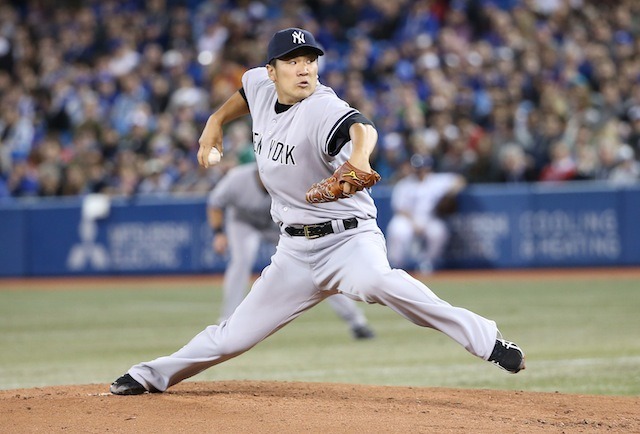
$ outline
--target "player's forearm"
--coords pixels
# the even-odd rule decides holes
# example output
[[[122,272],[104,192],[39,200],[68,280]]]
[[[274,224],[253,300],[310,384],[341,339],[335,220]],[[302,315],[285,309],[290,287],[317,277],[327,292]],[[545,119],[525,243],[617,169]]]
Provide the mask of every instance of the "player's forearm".
[[[371,125],[356,123],[350,127],[349,132],[352,143],[352,153],[349,160],[352,165],[364,171],[371,171],[370,162],[369,160],[372,153],[375,148],[378,136],[376,129]]]
[[[223,231],[224,219],[224,213],[222,209],[216,208],[209,208],[207,212],[208,220],[209,225],[214,233],[219,233]]]
[[[241,116],[250,113],[246,102],[238,90],[214,113],[208,119],[204,129],[198,141],[200,146],[198,152],[197,157],[199,164],[206,168],[209,168],[209,155],[212,148],[215,147],[223,155],[223,145],[222,141],[223,137],[223,125]]]
[[[242,116],[250,113],[249,109],[246,102],[238,90],[224,103],[224,104],[209,117],[207,123],[214,122],[222,126],[229,122]]]

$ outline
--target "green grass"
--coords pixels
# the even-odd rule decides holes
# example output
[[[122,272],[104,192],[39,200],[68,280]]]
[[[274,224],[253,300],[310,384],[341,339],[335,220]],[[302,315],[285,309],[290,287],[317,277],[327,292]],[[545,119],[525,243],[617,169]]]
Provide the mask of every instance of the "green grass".
[[[247,353],[193,377],[196,381],[242,379],[501,389],[591,394],[640,395],[640,287],[634,278],[598,279],[588,278],[519,280],[507,279],[464,281],[439,277],[427,285],[445,300],[497,321],[505,337],[517,341],[527,353],[527,370],[517,375],[510,375],[472,356],[441,333],[415,326],[381,305],[362,305],[377,333],[377,339],[362,342],[351,339],[347,325],[338,319],[326,303],[319,305]],[[109,383],[135,363],[172,353],[217,317],[221,291],[214,283],[186,279],[183,283],[173,280],[154,286],[115,280],[112,287],[77,289],[89,284],[79,280],[74,288],[50,290],[47,285],[32,282],[26,290],[0,290],[0,389],[7,389],[65,384]]]

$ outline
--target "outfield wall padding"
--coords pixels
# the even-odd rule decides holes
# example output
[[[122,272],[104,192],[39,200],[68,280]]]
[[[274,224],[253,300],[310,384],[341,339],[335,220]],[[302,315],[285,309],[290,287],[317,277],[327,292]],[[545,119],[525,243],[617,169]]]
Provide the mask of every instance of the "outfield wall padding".
[[[83,198],[64,199],[32,199],[0,203],[0,276],[13,277],[87,275],[175,274],[220,273],[225,269],[227,258],[214,254],[211,248],[212,235],[206,223],[205,198],[136,198],[132,200],[115,199],[111,201],[108,213],[101,218],[88,218],[83,212]],[[458,198],[458,212],[446,219],[453,233],[444,262],[444,268],[494,268],[640,266],[640,186],[626,187],[584,182],[562,184],[492,185],[469,186]],[[382,186],[374,188],[372,193],[379,208],[378,223],[384,231],[391,217],[390,202],[391,188]],[[268,263],[273,247],[264,243],[253,270],[258,271]]]

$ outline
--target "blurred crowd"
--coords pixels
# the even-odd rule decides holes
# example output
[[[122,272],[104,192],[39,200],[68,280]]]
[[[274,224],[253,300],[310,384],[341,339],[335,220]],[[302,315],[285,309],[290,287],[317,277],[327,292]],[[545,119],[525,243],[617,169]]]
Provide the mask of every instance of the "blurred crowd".
[[[327,49],[320,61],[320,81],[334,88],[340,96],[375,122],[381,137],[372,164],[391,185],[408,172],[411,155],[431,156],[436,171],[462,174],[469,183],[598,180],[621,184],[640,183],[640,2],[633,0],[606,1],[594,0],[297,0],[286,1],[173,0],[41,0],[9,1],[0,1],[0,197],[69,196],[98,192],[118,196],[186,194],[204,195],[229,168],[253,159],[249,119],[231,123],[226,130],[224,162],[208,170],[197,167],[198,137],[209,114],[241,86],[240,78],[246,69],[264,64],[267,41],[276,30],[292,26],[308,28]]]

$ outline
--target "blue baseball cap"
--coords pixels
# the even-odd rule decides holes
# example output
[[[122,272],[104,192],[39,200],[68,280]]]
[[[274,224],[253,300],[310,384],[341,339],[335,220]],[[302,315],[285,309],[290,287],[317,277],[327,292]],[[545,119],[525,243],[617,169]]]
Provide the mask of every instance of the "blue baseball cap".
[[[281,58],[295,50],[304,47],[309,48],[320,56],[324,55],[324,52],[311,33],[305,30],[298,28],[286,28],[275,33],[268,44],[268,63],[275,59]]]

